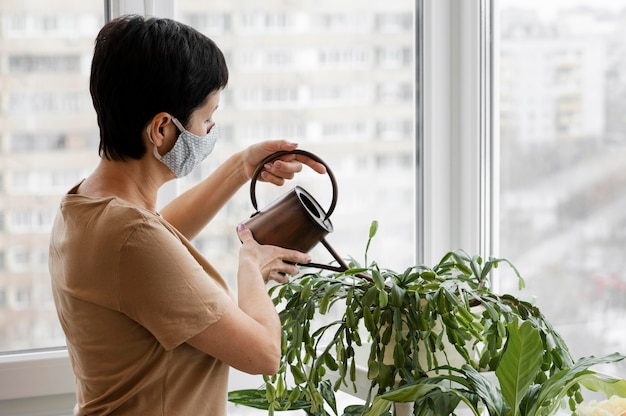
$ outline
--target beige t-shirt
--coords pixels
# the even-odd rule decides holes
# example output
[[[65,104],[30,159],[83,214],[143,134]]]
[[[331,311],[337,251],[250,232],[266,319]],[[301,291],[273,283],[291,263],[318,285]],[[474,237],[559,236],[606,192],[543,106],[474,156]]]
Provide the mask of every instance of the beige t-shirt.
[[[234,303],[225,281],[183,235],[159,216],[115,198],[94,198],[73,194],[74,188],[62,201],[51,235],[49,264],[57,312],[67,340],[68,351],[76,378],[77,404],[74,415],[225,415],[229,368],[226,364],[195,349],[184,342],[218,320]]]

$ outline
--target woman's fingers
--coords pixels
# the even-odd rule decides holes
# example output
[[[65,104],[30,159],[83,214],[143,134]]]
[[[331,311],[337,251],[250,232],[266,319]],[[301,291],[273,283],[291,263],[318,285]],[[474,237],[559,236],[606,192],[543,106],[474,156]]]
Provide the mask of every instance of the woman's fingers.
[[[264,170],[261,174],[261,178],[265,181],[281,186],[285,180],[293,179],[296,173],[300,172],[303,168],[303,164],[308,166],[316,172],[322,174],[326,173],[326,169],[324,165],[304,155],[298,155],[293,154],[289,155],[286,155],[276,160],[269,162],[264,165]]]
[[[272,280],[278,283],[287,283],[289,282],[289,278],[287,274],[282,272],[271,270],[267,277],[268,278],[264,280],[267,281]]]
[[[316,161],[310,158],[305,155],[296,155],[296,159],[302,163],[308,166],[316,172],[320,174],[325,174],[326,172],[326,168],[323,164]]]
[[[264,166],[264,170],[261,174],[261,178],[265,181],[280,186],[284,183],[285,180],[293,179],[296,173],[300,172],[302,169],[302,163],[295,160],[289,161],[279,159],[272,162],[266,163]]]
[[[239,237],[245,248],[242,248],[241,255],[250,255],[255,258],[263,277],[266,282],[271,279],[283,284],[288,281],[288,275],[295,275],[299,273],[299,269],[297,264],[305,264],[311,261],[310,255],[296,250],[286,249],[280,247],[268,245],[259,245],[255,240],[249,228],[244,224],[239,224],[237,231]]]

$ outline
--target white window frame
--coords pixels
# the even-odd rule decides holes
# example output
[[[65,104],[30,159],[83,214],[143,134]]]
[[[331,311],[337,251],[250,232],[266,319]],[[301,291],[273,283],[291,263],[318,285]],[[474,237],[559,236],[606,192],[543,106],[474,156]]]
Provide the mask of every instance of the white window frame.
[[[495,0],[416,0],[416,35],[417,53],[421,53],[421,59],[416,59],[417,100],[415,104],[416,142],[422,149],[416,158],[417,170],[416,233],[417,237],[416,258],[432,265],[446,252],[452,249],[463,248],[473,253],[495,254],[494,240],[497,208],[495,202],[497,156],[495,118],[494,81],[491,31],[494,26],[492,19]],[[23,415],[49,415],[70,414],[74,403],[74,380],[66,348],[40,351],[27,351],[0,355],[0,414]],[[105,0],[106,17],[127,13],[173,17],[174,0]],[[245,375],[235,372],[231,377],[232,385],[240,388],[249,382]]]
[[[495,255],[497,250],[496,243],[497,183],[498,154],[496,135],[496,100],[494,100],[495,72],[494,36],[495,0],[423,0],[422,4],[423,24],[416,34],[422,41],[422,61],[416,72],[421,79],[422,94],[418,94],[417,108],[418,134],[422,150],[418,158],[416,183],[422,200],[417,203],[418,258],[427,264],[434,264],[448,251],[462,248],[472,254]]]

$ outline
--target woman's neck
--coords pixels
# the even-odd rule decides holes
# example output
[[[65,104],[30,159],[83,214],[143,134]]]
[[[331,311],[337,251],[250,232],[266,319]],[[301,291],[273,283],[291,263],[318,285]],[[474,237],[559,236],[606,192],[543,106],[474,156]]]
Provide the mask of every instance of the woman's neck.
[[[77,191],[78,194],[94,197],[116,197],[124,200],[131,204],[144,208],[156,213],[156,203],[158,190],[168,179],[161,177],[163,173],[154,171],[154,167],[142,162],[142,160],[120,161],[113,161],[102,158],[99,164],[93,172],[82,182]]]

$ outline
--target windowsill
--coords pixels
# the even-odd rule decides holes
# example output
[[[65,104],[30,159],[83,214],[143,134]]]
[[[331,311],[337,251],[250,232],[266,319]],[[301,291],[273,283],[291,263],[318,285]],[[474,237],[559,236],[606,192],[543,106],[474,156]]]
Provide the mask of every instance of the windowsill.
[[[72,371],[66,347],[52,349],[11,352],[0,354],[0,415],[23,416],[65,416],[70,415],[76,402],[74,390],[74,383],[75,377]],[[263,382],[262,377],[246,374],[232,368],[229,380],[229,390],[233,390],[245,388],[258,388]]]
[[[16,399],[69,394],[74,394],[74,382],[75,378],[69,363],[68,354],[65,348],[34,351],[8,353],[0,355],[0,400]]]
[[[50,396],[25,398],[20,399],[4,400],[0,400],[0,414],[14,416],[71,416],[76,402],[74,393]]]

